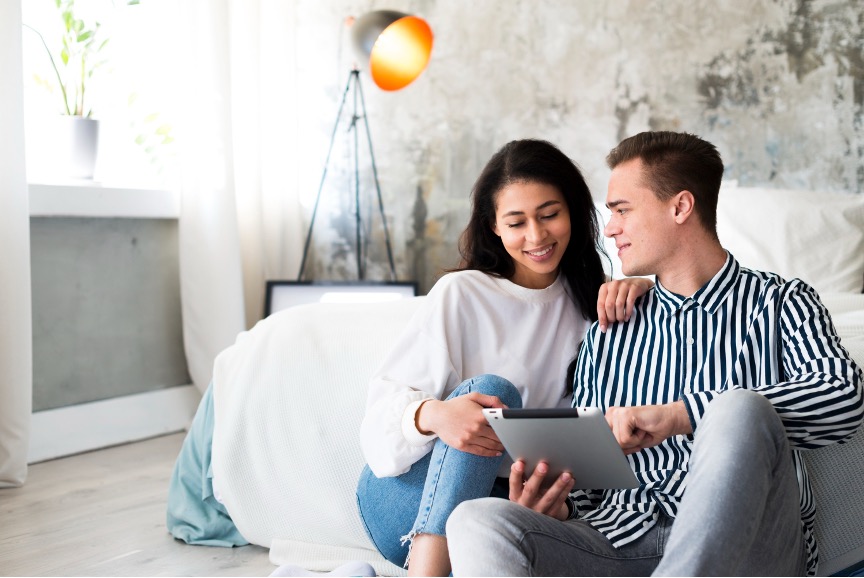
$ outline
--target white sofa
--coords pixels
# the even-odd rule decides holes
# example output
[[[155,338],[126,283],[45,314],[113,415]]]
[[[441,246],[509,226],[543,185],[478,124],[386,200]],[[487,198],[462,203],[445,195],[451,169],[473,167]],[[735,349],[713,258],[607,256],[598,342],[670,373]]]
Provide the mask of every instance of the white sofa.
[[[213,446],[213,473],[225,504],[242,534],[251,542],[269,548],[273,564],[294,563],[312,570],[328,570],[348,560],[369,560],[382,575],[401,575],[403,570],[387,562],[373,549],[356,509],[355,484],[364,463],[357,436],[364,410],[367,381],[423,297],[381,304],[319,304],[299,306],[275,313],[244,334],[217,358],[214,370],[216,417]],[[859,434],[848,444],[818,450],[807,455],[818,506],[817,535],[821,552],[820,574],[831,574],[864,558],[864,434]],[[857,237],[835,224],[828,230],[815,228],[824,247],[835,233],[856,256],[834,255],[834,270],[847,260],[855,261],[841,281],[857,275],[859,292],[817,283],[845,345],[857,362],[864,366],[864,260],[864,201],[861,197]],[[770,221],[793,219],[776,206],[761,215],[763,237],[770,232]],[[807,257],[799,246],[771,238],[775,253],[786,259],[785,247],[795,246],[792,267]],[[728,223],[728,216],[722,216],[721,242],[742,241],[729,231],[749,223]],[[794,222],[790,234],[807,228]],[[800,266],[801,276],[811,275],[811,268]],[[825,255],[814,259],[818,266],[824,265]],[[817,270],[816,281],[826,279]],[[743,199],[754,197],[745,190]]]

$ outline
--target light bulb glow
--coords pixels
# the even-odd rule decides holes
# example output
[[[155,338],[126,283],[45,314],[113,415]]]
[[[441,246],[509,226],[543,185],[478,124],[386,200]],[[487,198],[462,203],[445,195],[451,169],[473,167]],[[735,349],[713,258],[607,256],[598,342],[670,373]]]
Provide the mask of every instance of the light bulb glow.
[[[431,28],[424,20],[413,16],[406,16],[394,22],[381,33],[374,45],[370,55],[370,70],[374,83],[384,90],[398,90],[408,85],[422,73],[430,59],[433,40]]]

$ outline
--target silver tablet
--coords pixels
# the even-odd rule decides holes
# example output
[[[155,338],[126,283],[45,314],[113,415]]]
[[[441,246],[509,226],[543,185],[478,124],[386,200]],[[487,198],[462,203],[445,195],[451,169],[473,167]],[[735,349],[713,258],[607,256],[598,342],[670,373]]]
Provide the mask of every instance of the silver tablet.
[[[526,476],[531,474],[539,461],[543,460],[550,466],[546,479],[551,483],[564,471],[570,472],[576,482],[574,488],[585,489],[630,488],[638,487],[639,483],[625,456],[600,410],[596,408],[539,409],[510,409],[484,408],[483,412],[486,418],[513,460],[522,459],[526,465]]]

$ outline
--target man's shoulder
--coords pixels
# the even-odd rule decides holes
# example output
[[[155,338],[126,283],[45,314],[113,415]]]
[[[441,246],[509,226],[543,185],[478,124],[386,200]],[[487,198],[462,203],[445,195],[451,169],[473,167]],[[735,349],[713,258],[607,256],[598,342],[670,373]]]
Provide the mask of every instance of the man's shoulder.
[[[756,282],[768,286],[778,286],[787,282],[785,278],[778,274],[773,272],[759,270],[749,268],[743,265],[740,265],[739,270],[739,282],[751,283]]]
[[[768,298],[774,298],[781,301],[787,298],[798,295],[805,295],[810,298],[819,299],[818,293],[812,286],[799,278],[787,279],[776,273],[752,269],[741,266],[739,278],[737,282],[736,292],[744,294],[749,293],[757,293],[761,295],[763,301]]]

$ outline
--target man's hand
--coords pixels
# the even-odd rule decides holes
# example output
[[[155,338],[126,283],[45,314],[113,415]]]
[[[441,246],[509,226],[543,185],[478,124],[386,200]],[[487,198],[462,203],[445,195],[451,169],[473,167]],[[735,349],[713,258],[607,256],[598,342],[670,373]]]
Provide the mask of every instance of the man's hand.
[[[415,417],[415,423],[421,433],[436,433],[443,442],[452,447],[464,452],[487,457],[494,457],[502,455],[504,448],[481,411],[483,407],[496,408],[507,408],[498,397],[472,392],[446,401],[430,400],[423,403],[418,410]]]
[[[631,454],[646,448],[656,446],[664,440],[675,435],[691,434],[693,430],[683,401],[678,401],[671,404],[640,406],[610,407],[606,412],[605,417],[615,437],[625,454]]]
[[[524,478],[525,465],[522,460],[518,460],[511,466],[509,499],[533,510],[561,520],[566,520],[568,516],[568,509],[566,503],[566,499],[573,487],[575,481],[570,474],[566,472],[562,473],[552,485],[544,489],[542,484],[548,472],[548,465],[541,461],[526,482]]]
[[[629,321],[636,299],[652,288],[654,284],[650,279],[635,277],[616,280],[612,280],[605,283],[599,289],[597,302],[598,324],[601,331],[605,332],[609,323],[619,321]]]

